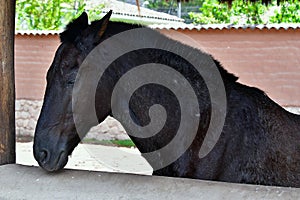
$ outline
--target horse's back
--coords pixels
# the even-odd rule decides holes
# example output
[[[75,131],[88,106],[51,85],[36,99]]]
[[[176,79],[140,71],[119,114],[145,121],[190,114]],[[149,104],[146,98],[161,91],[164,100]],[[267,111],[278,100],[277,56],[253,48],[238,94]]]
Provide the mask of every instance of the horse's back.
[[[225,173],[220,173],[220,179],[234,178],[242,182],[258,184],[274,185],[291,186],[289,185],[300,186],[300,117],[285,110],[273,101],[262,91],[256,88],[245,86],[236,82],[229,92],[228,105],[228,111],[222,136],[224,152],[220,162],[221,166],[226,166],[223,171]]]
[[[217,143],[211,152],[205,157],[200,159],[198,153],[195,149],[200,149],[195,146],[201,144],[201,142],[194,142],[190,148],[175,162],[171,165],[153,173],[157,175],[174,176],[230,182],[272,185],[289,186],[300,187],[300,137],[299,116],[288,112],[270,99],[265,93],[258,89],[236,83],[227,87],[227,94],[228,101],[227,114],[222,133]]]

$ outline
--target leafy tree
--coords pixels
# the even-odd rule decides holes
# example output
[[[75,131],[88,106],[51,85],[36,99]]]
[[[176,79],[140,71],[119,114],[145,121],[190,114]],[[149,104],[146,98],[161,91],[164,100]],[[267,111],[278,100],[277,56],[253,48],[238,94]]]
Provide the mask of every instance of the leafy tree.
[[[146,2],[149,4],[145,5],[150,9],[160,12],[164,12],[173,15],[177,15],[177,8],[178,10],[177,0],[150,0]],[[205,0],[196,0],[184,1],[185,0],[181,1],[182,6],[181,7],[181,18],[185,19],[186,22],[190,23],[191,21],[189,17],[189,12],[197,12],[202,5]]]
[[[175,2],[171,1],[165,1],[151,0],[153,1],[148,1],[149,4],[146,6],[151,9],[155,9],[167,7],[173,6],[171,5]]]
[[[229,11],[228,6],[227,4],[221,4],[216,0],[206,0],[203,4],[199,11],[202,13],[192,13],[194,12],[189,13],[190,18],[193,20],[193,23],[200,24],[206,24],[225,23],[230,23],[230,15]]]
[[[299,23],[300,21],[300,2],[297,0],[289,0],[280,4],[280,9],[276,10],[275,11],[274,15],[270,17],[270,22],[273,23]]]
[[[64,28],[67,23],[76,17],[84,11],[86,4],[85,6],[84,0],[17,0],[16,5],[16,30],[60,30]],[[100,5],[88,11],[90,15],[91,19],[97,18],[101,12],[103,5]]]
[[[243,0],[234,0],[230,8],[227,3],[219,3],[218,0],[205,0],[201,8],[199,13],[188,13],[194,24],[224,23],[239,24],[255,24],[278,23],[296,23],[300,22],[300,4],[298,0],[287,0],[286,2],[282,2],[278,8],[277,4],[277,0],[273,0],[268,6],[262,3],[262,0],[256,2],[252,2]]]
[[[221,3],[217,0],[205,0],[205,1],[200,9],[200,13],[189,13],[190,17],[193,21],[193,23],[200,24],[218,23],[247,24],[260,24],[265,22],[262,17],[264,13],[267,9],[267,6],[260,1],[256,2],[252,2],[241,0],[237,0],[233,1],[231,7],[226,3]]]

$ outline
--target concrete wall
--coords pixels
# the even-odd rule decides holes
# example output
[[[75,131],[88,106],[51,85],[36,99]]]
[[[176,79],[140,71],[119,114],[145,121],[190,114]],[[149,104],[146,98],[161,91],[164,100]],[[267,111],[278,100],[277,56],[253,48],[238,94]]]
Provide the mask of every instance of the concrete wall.
[[[42,169],[17,165],[5,165],[0,167],[0,185],[0,199],[14,200],[17,199],[41,199],[45,200],[60,199],[105,199],[114,200],[118,199],[147,200],[172,200],[176,199],[181,200],[218,200],[222,199],[243,200],[295,200],[300,199],[300,188],[277,187],[263,186],[244,184],[238,184],[190,179],[152,176],[125,174],[70,170],[64,170],[59,173],[45,173]]]
[[[184,43],[197,47],[211,54],[222,63],[226,69],[240,77],[240,82],[253,86],[258,87],[263,90],[274,100],[282,106],[296,107],[300,107],[300,65],[300,29],[283,29],[277,30],[273,29],[269,30],[265,29],[231,29],[215,30],[211,29],[205,30],[167,30],[159,30],[165,34]],[[35,124],[40,111],[46,83],[45,79],[47,70],[51,64],[56,50],[60,43],[58,35],[16,35],[15,50],[16,96],[17,100],[16,107],[16,113],[17,135],[33,135]],[[102,123],[98,128],[94,128],[90,136],[100,139],[107,139],[114,138],[118,139],[127,138],[124,130],[120,124],[111,118]]]

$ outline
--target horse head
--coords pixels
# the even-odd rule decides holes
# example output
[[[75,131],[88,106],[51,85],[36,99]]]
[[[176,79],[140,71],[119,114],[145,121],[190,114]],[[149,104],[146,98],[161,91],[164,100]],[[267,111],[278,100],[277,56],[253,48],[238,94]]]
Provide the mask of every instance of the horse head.
[[[73,117],[72,108],[72,91],[78,70],[83,61],[90,51],[98,45],[104,37],[109,23],[108,23],[112,12],[110,11],[101,19],[88,24],[88,17],[85,12],[71,23],[67,27],[67,28],[60,36],[62,42],[57,50],[53,61],[47,73],[47,84],[42,109],[36,127],[34,139],[34,156],[40,166],[48,171],[56,171],[63,168],[66,164],[69,156],[80,141],[80,137],[78,136]]]

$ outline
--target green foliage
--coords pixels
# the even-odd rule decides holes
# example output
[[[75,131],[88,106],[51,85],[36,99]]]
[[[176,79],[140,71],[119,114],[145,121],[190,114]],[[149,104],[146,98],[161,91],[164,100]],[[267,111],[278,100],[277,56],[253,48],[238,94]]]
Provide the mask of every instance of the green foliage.
[[[231,7],[225,3],[221,3],[217,0],[205,0],[205,1],[200,9],[200,13],[189,13],[190,17],[194,23],[198,24],[221,23],[242,24],[240,23],[247,24],[257,24],[264,23],[262,16],[267,9],[268,8],[259,1],[255,3],[241,0],[237,0],[233,1]]]
[[[275,9],[274,15],[270,17],[270,22],[273,23],[299,23],[300,21],[300,2],[297,0],[289,0],[285,2],[284,2],[280,5],[280,9],[276,10]]]
[[[267,10],[267,6],[263,4],[261,0],[260,0],[256,2],[243,1],[244,0],[241,0],[233,2],[231,10],[233,18],[233,22],[232,23],[236,24],[240,23],[249,24],[263,24],[267,22],[263,20],[263,15]],[[241,16],[240,18],[235,16]]]
[[[188,3],[184,3],[185,6],[189,6],[200,5],[200,12],[193,12],[189,13],[190,19],[196,24],[209,24],[220,23],[243,24],[255,24],[278,23],[300,23],[300,4],[299,0],[287,0],[279,5],[281,6],[277,6],[277,0],[273,0],[269,6],[262,4],[261,1],[254,3],[249,2],[245,0],[234,0],[232,4],[231,9],[226,3],[221,3],[217,0],[195,0]],[[67,23],[76,17],[85,10],[85,5],[84,0],[17,0],[16,5],[16,28],[19,30],[60,30],[64,28]],[[176,1],[154,0],[149,1],[149,7],[158,9],[159,8],[176,6]],[[99,19],[99,16],[104,5],[102,4],[88,11],[89,16],[91,20]]]
[[[205,0],[201,8],[200,9],[200,13],[189,13],[190,18],[192,19],[193,23],[198,24],[222,23],[241,24],[255,24],[278,23],[295,23],[300,22],[300,5],[298,0],[289,0],[285,2],[281,3],[279,7],[276,5],[277,1],[275,0],[268,6],[263,4],[260,0],[255,3],[243,0],[233,0],[231,7],[224,3],[219,3],[218,0]]]
[[[151,9],[165,8],[168,7],[173,6],[177,6],[177,1],[175,0],[148,0],[148,2],[147,7]],[[187,1],[182,1],[182,5],[185,6],[189,7],[192,6],[197,6],[202,5],[202,4],[204,0],[192,0],[192,1],[185,2]]]
[[[93,8],[93,9],[87,11],[90,21],[99,20],[101,18],[100,15],[102,12],[103,7],[104,9],[104,4],[102,4],[98,5],[99,6]]]
[[[190,17],[193,21],[194,23],[199,24],[206,24],[225,23],[229,23],[230,21],[230,15],[229,11],[228,6],[227,4],[221,4],[216,0],[206,0],[202,5],[201,9],[200,7],[200,12],[202,13],[192,13],[194,12],[189,13]]]
[[[153,1],[148,1],[149,3],[147,6],[148,8],[153,9],[168,7],[172,6],[173,2],[174,1],[166,1],[152,0]]]
[[[84,0],[16,0],[16,30],[60,30],[64,28],[66,24],[83,12],[85,8]],[[103,5],[99,5],[101,6],[96,7],[89,11],[92,18],[97,18],[101,12]]]

